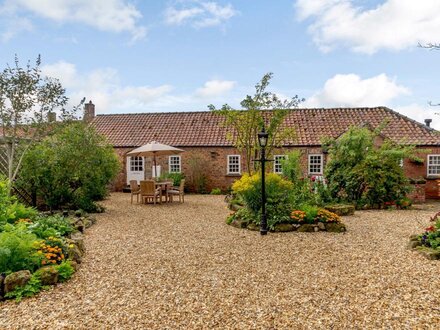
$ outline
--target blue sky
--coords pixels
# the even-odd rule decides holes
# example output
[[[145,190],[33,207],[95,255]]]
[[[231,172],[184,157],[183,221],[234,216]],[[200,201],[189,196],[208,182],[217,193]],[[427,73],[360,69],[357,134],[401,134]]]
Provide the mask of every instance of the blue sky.
[[[417,47],[418,43],[440,43],[440,0],[298,0],[256,1],[190,0],[161,1],[122,0],[2,0],[0,4],[0,67],[13,62],[16,53],[23,64],[28,60],[34,61],[38,54],[42,55],[44,73],[59,78],[66,88],[72,104],[76,104],[84,96],[95,103],[97,113],[115,113],[205,110],[210,102],[218,106],[227,103],[237,107],[246,94],[252,94],[254,86],[267,71],[275,74],[269,89],[285,97],[297,95],[306,98],[303,107],[387,106],[421,122],[425,118],[434,118],[434,127],[440,128],[440,109],[428,105],[429,101],[440,103],[438,78],[440,69],[440,51],[431,51]]]

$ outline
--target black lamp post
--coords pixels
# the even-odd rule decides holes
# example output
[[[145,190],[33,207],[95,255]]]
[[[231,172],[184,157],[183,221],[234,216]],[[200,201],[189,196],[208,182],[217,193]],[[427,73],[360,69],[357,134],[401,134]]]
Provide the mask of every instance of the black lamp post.
[[[260,158],[262,174],[261,176],[262,184],[262,210],[260,228],[260,235],[266,235],[268,230],[267,231],[267,226],[266,203],[265,180],[265,162],[267,161],[265,153],[265,149],[267,145],[268,138],[268,134],[265,130],[264,124],[261,131],[258,134],[258,141],[261,148],[261,158]]]

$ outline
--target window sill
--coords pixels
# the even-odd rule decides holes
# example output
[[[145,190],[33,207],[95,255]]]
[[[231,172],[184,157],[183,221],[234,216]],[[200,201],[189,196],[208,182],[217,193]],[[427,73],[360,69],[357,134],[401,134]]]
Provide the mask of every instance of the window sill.
[[[440,179],[440,175],[429,175],[425,177],[426,179],[431,180]]]
[[[243,175],[240,173],[229,173],[224,176],[229,177],[239,177]]]

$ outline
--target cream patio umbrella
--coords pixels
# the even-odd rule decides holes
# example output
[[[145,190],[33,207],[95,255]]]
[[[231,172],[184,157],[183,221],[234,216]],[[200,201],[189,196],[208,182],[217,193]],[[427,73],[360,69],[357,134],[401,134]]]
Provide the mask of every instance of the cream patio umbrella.
[[[149,157],[153,156],[154,168],[155,173],[154,173],[157,178],[156,157],[157,156],[175,155],[184,152],[184,150],[180,149],[167,145],[159,143],[153,140],[152,142],[135,149],[127,153],[128,156],[137,157]]]

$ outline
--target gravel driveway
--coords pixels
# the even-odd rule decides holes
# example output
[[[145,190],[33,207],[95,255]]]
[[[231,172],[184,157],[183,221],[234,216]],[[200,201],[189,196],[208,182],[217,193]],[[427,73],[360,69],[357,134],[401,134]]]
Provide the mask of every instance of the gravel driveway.
[[[344,219],[349,231],[345,234],[325,233],[290,233],[270,234],[262,238],[258,232],[237,229],[226,225],[224,220],[228,213],[222,196],[186,196],[184,204],[160,205],[130,205],[130,194],[117,193],[105,202],[107,213],[98,216],[98,223],[88,230],[86,236],[87,253],[79,270],[68,283],[62,284],[18,304],[12,301],[0,303],[0,329],[275,329],[375,329],[379,328],[396,329],[438,329],[440,322],[440,261],[430,261],[416,253],[405,248],[410,234],[417,233],[427,226],[429,217],[440,208],[440,203],[425,205],[418,210],[402,211],[363,211]]]

